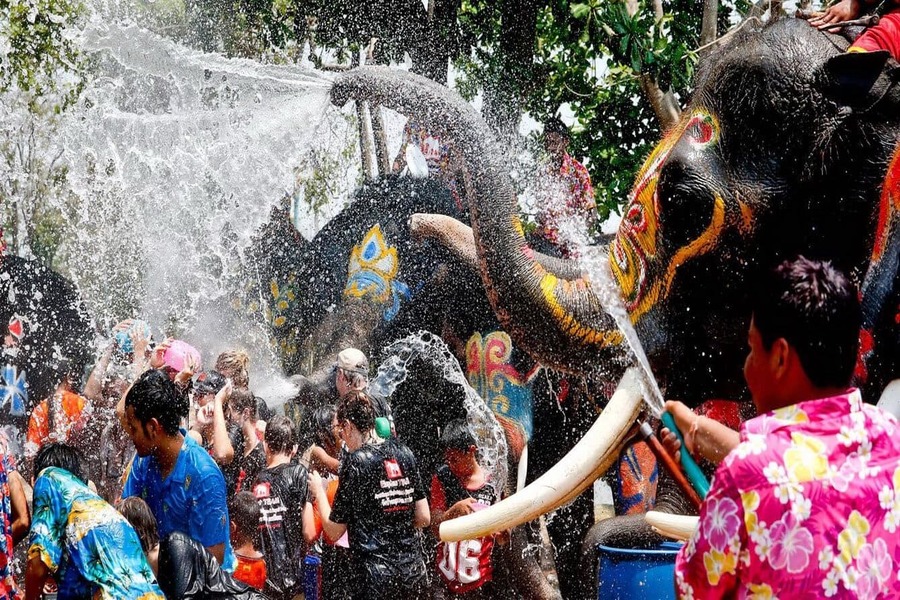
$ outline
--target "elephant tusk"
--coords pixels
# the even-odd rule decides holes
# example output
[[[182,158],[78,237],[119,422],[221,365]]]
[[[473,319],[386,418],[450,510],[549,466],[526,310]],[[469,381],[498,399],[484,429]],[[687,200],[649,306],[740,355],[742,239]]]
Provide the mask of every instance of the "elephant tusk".
[[[645,519],[657,532],[666,537],[681,541],[687,540],[692,536],[699,526],[699,516],[669,514],[657,511],[650,511],[645,514]]]
[[[576,497],[606,471],[618,456],[642,408],[643,393],[637,368],[629,368],[623,376],[616,390],[605,409],[585,435],[572,450],[548,471],[521,491],[494,505],[471,514],[441,523],[439,533],[442,541],[455,541],[475,539],[513,528],[560,507]]]

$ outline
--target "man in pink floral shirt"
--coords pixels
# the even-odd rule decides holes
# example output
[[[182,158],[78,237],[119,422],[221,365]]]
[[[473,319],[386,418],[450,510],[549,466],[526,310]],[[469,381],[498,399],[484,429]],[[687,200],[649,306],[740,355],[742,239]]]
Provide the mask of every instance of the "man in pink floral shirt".
[[[759,416],[743,424],[739,443],[718,468],[710,493],[702,506],[698,530],[680,552],[676,564],[676,590],[680,598],[900,598],[900,531],[900,432],[897,421],[887,413],[863,403],[858,390],[849,387],[857,353],[860,313],[857,292],[847,279],[828,264],[800,258],[780,265],[758,292],[748,337],[750,351],[743,371]]]
[[[576,254],[575,246],[566,235],[560,236],[560,228],[569,220],[575,218],[583,220],[586,230],[590,231],[596,220],[596,206],[593,188],[587,169],[567,152],[570,140],[568,129],[557,116],[545,124],[544,137],[545,146],[549,159],[548,170],[551,176],[551,189],[544,190],[537,216],[538,225],[536,233],[554,246],[565,256],[572,256]]]

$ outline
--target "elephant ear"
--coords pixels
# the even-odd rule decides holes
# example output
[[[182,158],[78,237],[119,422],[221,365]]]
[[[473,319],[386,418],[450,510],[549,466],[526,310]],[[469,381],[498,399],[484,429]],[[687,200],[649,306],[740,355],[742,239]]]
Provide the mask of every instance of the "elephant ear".
[[[868,108],[878,101],[883,94],[874,89],[890,56],[889,52],[881,50],[873,52],[850,52],[837,55],[827,60],[821,69],[822,90],[825,95],[839,104],[855,109]]]

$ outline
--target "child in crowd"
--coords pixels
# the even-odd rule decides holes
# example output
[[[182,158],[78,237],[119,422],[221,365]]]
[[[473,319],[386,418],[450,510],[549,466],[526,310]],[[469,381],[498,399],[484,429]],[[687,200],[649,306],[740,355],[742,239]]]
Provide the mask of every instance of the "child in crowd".
[[[248,389],[236,386],[230,397],[229,435],[234,449],[235,457],[238,467],[238,474],[234,492],[239,492],[244,489],[250,489],[259,471],[266,466],[266,455],[257,428],[257,404],[256,399]]]
[[[232,542],[237,561],[237,565],[234,572],[234,578],[263,591],[266,580],[266,563],[263,555],[255,548],[254,541],[258,533],[260,521],[260,510],[258,502],[251,492],[244,491],[236,494],[229,502],[229,512],[231,519],[231,528]]]
[[[267,425],[264,440],[266,456],[266,467],[260,471],[256,478],[253,490],[261,511],[260,529],[262,550],[266,557],[267,565],[266,594],[276,600],[291,600],[302,594],[302,567],[305,550],[304,539],[314,538],[314,524],[310,515],[304,515],[308,489],[306,467],[290,462],[296,450],[294,424],[287,416],[276,416]]]
[[[119,504],[119,511],[132,525],[140,538],[142,547],[147,555],[147,559],[157,576],[160,587],[169,599],[190,600],[267,600],[267,598],[245,583],[236,579],[221,569],[216,560],[200,543],[177,531],[168,534],[164,539],[160,540],[157,531],[157,522],[149,506],[140,497],[128,497]]]
[[[477,443],[465,420],[461,419],[449,422],[441,435],[441,443],[444,449],[445,464],[441,465],[432,479],[431,494],[431,521],[434,532],[437,537],[439,525],[444,521],[465,515],[496,502],[498,493],[490,483],[488,474],[477,460]],[[492,554],[494,539],[490,536],[479,539],[438,543],[437,564],[444,597],[489,598],[495,597],[491,582],[493,573]]]

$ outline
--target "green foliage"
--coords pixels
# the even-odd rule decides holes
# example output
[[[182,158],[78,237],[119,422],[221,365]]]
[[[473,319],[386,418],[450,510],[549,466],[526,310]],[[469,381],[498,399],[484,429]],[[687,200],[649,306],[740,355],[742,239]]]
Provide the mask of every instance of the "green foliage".
[[[662,91],[670,90],[676,98],[687,96],[697,59],[702,15],[702,3],[696,0],[668,0],[663,2],[664,16],[658,21],[649,2],[641,2],[632,16],[623,0],[589,0],[578,2],[554,0],[538,16],[537,84],[526,100],[527,110],[539,120],[545,120],[565,105],[571,108],[576,120],[570,152],[585,161],[593,179],[600,218],[621,209],[639,167],[661,135],[659,122],[641,85],[642,77],[655,82]],[[720,32],[725,29],[734,7],[720,6]]]
[[[79,51],[71,31],[83,9],[80,0],[0,0],[0,94],[15,89],[28,95],[33,103],[39,103],[48,97],[58,95],[54,110],[59,112],[76,99],[81,90],[82,84],[79,74]]]

